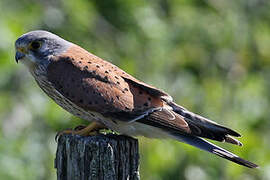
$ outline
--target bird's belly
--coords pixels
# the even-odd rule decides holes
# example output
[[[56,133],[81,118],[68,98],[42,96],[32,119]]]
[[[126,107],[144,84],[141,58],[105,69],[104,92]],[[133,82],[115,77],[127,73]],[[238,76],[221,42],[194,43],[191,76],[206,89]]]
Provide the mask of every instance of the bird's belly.
[[[158,128],[141,123],[134,121],[136,122],[125,122],[117,120],[112,120],[109,118],[104,117],[100,119],[102,123],[106,125],[109,129],[113,130],[118,133],[130,136],[142,136],[150,138],[166,138],[168,137],[168,133],[167,133],[159,128]]]
[[[64,97],[59,93],[57,92],[58,93],[53,93],[50,95],[49,96],[60,106],[67,111],[75,116],[76,116],[82,119],[90,121],[100,121],[100,120],[103,116],[99,113],[92,111],[86,111],[82,108],[78,106],[73,103],[68,99]]]

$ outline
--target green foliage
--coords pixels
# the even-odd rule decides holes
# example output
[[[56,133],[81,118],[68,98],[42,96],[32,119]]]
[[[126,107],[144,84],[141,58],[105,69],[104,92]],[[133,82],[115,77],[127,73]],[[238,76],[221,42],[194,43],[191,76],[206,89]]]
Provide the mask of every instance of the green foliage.
[[[165,90],[173,96],[175,101],[194,111],[225,125],[229,126],[243,134],[241,140],[244,144],[243,148],[217,143],[244,157],[259,164],[261,168],[257,170],[251,170],[234,164],[189,146],[173,141],[153,140],[140,138],[141,162],[140,172],[142,179],[152,180],[169,179],[270,179],[270,147],[269,134],[270,123],[269,119],[270,87],[270,1],[264,0],[245,1],[187,0],[152,0],[146,1],[116,0],[106,1],[96,0],[28,1],[0,0],[0,7],[0,129],[0,179],[55,179],[55,171],[53,167],[54,156],[56,148],[54,137],[57,131],[86,122],[73,117],[52,102],[37,86],[33,79],[21,64],[17,65],[14,59],[14,41],[22,34],[31,30],[40,29],[48,30],[55,33],[68,40],[80,45],[91,52],[114,63],[136,77]]]

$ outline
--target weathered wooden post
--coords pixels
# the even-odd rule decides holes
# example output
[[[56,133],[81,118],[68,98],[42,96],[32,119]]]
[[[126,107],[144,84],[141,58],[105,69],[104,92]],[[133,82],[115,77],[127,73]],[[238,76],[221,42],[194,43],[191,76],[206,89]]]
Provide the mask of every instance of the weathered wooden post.
[[[95,136],[83,137],[75,135],[63,135],[59,138],[58,143],[55,162],[55,167],[57,170],[57,179],[60,180],[131,180],[136,180],[140,179],[139,174],[139,162],[138,141],[133,138],[121,135],[108,134],[106,135],[100,134]]]

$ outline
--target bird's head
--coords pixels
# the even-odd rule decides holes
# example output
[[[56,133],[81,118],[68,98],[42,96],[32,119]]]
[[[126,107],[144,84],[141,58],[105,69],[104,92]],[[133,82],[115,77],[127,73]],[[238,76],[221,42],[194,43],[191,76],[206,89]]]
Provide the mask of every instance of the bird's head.
[[[17,39],[15,43],[16,53],[15,58],[17,63],[21,62],[30,68],[39,65],[47,65],[50,63],[50,59],[55,56],[59,55],[66,51],[72,44],[56,35],[46,31],[36,30],[38,31],[32,31],[22,35],[22,36]]]

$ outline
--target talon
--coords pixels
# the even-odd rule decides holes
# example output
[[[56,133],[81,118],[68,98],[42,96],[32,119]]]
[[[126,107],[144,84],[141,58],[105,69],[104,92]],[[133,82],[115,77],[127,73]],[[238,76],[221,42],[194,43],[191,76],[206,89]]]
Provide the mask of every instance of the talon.
[[[73,130],[71,129],[64,130],[57,133],[55,137],[55,141],[58,142],[59,137],[64,134],[68,134],[84,136],[93,136],[98,134],[100,129],[108,129],[105,125],[97,122],[93,122],[87,126],[82,125],[76,126]]]
[[[79,125],[75,127],[74,130],[77,131],[84,129],[84,128],[88,126],[83,125]]]
[[[55,137],[55,141],[58,142],[59,137],[63,135],[64,134],[71,134],[73,130],[70,128],[67,129],[62,131],[57,132],[56,136]]]
[[[94,136],[99,134],[99,131],[95,131],[97,130],[93,131],[92,131],[88,133],[88,136]]]

